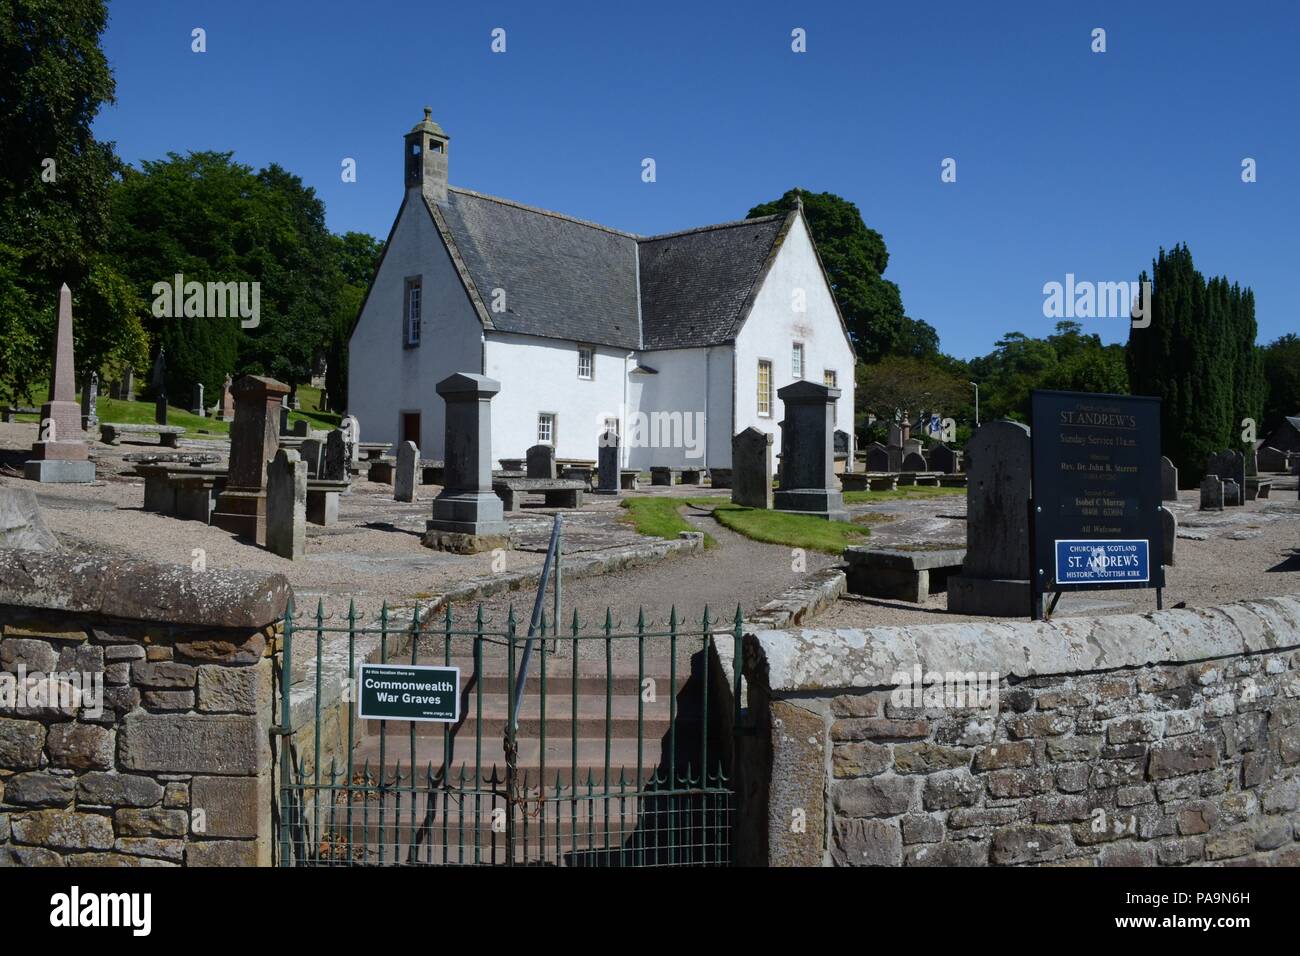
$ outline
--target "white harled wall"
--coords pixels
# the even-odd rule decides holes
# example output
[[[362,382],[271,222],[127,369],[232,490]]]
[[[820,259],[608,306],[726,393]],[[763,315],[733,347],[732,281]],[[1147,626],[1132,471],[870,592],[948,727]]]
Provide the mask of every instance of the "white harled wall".
[[[423,458],[443,459],[445,419],[444,402],[435,392],[436,383],[456,372],[482,372],[482,326],[458,276],[448,252],[417,190],[410,193],[349,344],[349,379],[348,412],[359,420],[361,441],[398,442],[402,412],[421,412],[420,450]],[[422,275],[422,330],[420,346],[405,348],[403,300],[407,276]]]

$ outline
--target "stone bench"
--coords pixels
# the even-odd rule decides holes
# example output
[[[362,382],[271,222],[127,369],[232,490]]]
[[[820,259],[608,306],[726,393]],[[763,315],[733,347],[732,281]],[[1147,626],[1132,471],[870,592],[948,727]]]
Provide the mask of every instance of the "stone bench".
[[[965,488],[968,484],[968,477],[964,474],[945,474],[938,477],[939,487],[954,488]]]
[[[32,407],[12,406],[7,406],[0,410],[0,421],[7,423],[13,423],[17,414],[40,416],[40,409]]]
[[[502,499],[505,511],[518,511],[523,495],[534,494],[543,494],[547,507],[576,509],[582,507],[585,486],[583,482],[573,479],[520,478],[506,479],[494,479],[492,483],[493,492]]]
[[[384,457],[392,446],[392,442],[359,442],[357,445],[357,453],[359,460],[367,461]]]
[[[337,523],[339,495],[350,490],[350,482],[342,480],[309,479],[307,483],[306,508],[306,522],[322,526],[329,526]]]
[[[1271,497],[1272,479],[1263,479],[1256,477],[1245,477],[1245,500],[1267,499]]]
[[[104,423],[100,422],[101,442],[113,446],[120,445],[122,435],[137,435],[156,434],[160,436],[160,445],[172,448],[178,447],[180,437],[186,432],[185,428],[178,426],[151,424],[136,424]]]
[[[670,485],[681,483],[682,474],[682,470],[678,468],[672,468],[664,466],[652,466],[650,469],[652,486],[672,486]]]
[[[623,490],[638,490],[639,486],[639,479],[640,471],[637,469],[621,469],[619,474],[620,488]]]
[[[961,571],[966,552],[965,548],[873,548],[866,546],[849,546],[843,553],[848,565],[846,585],[850,593],[868,596],[890,598],[916,603],[924,603],[930,594],[945,591],[948,577]]]
[[[503,458],[498,460],[502,471],[511,472],[523,472],[525,469],[525,458]]]
[[[421,459],[419,466],[421,473],[421,485],[443,485],[445,474],[445,464],[442,460]]]
[[[372,482],[391,485],[393,483],[396,459],[390,456],[365,458],[368,463],[367,480]]]
[[[145,480],[144,510],[188,520],[195,520],[210,524],[217,500],[227,483],[228,470],[168,463],[138,465],[134,471]],[[306,520],[311,523],[325,526],[337,523],[339,495],[349,490],[350,482],[313,479],[307,481]]]
[[[592,487],[594,468],[583,465],[573,465],[560,468],[558,468],[560,479],[576,480],[584,483],[584,490],[591,491]]]
[[[731,468],[711,468],[707,470],[711,488],[728,489],[732,488],[733,478],[733,472]]]

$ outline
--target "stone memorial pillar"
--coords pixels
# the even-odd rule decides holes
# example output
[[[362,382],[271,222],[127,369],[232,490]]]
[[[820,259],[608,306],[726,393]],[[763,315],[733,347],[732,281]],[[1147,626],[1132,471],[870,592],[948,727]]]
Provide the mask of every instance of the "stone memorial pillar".
[[[221,394],[216,416],[218,420],[225,421],[229,421],[233,420],[234,410],[234,404],[233,397],[231,393],[232,381],[231,375],[227,374],[221,390]]]
[[[500,382],[474,373],[457,373],[437,384],[436,391],[446,402],[444,488],[433,503],[432,512],[423,541],[427,547],[464,553],[471,553],[509,546],[509,527],[504,517],[502,501],[492,490],[491,447],[491,400],[500,391]]]
[[[966,445],[967,474],[967,551],[961,573],[948,578],[948,610],[960,614],[1027,617],[1031,606],[1030,545],[1028,505],[1031,495],[1031,452],[1030,429],[1024,425],[1008,421],[997,421],[984,424]]]
[[[606,430],[600,437],[598,444],[598,465],[597,484],[592,493],[606,495],[618,495],[620,488],[620,448],[619,437],[616,432]]]
[[[409,502],[414,501],[415,487],[419,482],[420,454],[415,442],[404,441],[399,444],[393,485],[394,489],[394,501]]]
[[[833,520],[848,521],[849,517],[834,472],[833,451],[834,405],[842,393],[840,389],[801,380],[778,390],[777,394],[783,403],[781,488],[774,495],[775,510],[799,512]]]
[[[192,414],[201,417],[206,417],[206,413],[204,399],[204,385],[201,383],[195,383],[193,387],[191,407]]]
[[[306,498],[307,492],[307,463],[301,460],[297,452],[289,449],[279,449],[267,467],[266,498],[266,547],[273,553],[291,560],[300,559],[305,552]]]
[[[217,501],[211,524],[236,534],[250,538],[260,545],[266,545],[266,467],[280,449],[277,423],[283,398],[288,392],[288,386],[273,379],[259,376],[244,376],[232,388],[235,404],[235,413],[231,428],[231,447],[227,485]]]
[[[88,448],[82,437],[80,409],[76,401],[75,366],[71,296],[69,287],[63,283],[60,290],[49,399],[41,408],[38,442],[33,443],[31,457],[24,464],[24,476],[28,479],[42,482],[85,483],[94,481],[96,465],[88,458]]]
[[[97,407],[99,380],[97,373],[92,371],[85,378],[82,391],[81,412],[81,428],[86,431],[92,431],[98,427],[99,421],[97,413]]]
[[[742,506],[769,510],[773,508],[772,466],[771,451],[773,436],[754,427],[749,427],[732,437],[732,478],[731,501]]]

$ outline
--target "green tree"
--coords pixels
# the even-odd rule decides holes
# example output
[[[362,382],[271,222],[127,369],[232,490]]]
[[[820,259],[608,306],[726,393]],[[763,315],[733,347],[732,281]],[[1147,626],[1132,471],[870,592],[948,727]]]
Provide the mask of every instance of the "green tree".
[[[336,268],[341,284],[337,293],[335,310],[331,320],[331,334],[327,355],[326,387],[332,409],[341,412],[346,409],[348,389],[348,341],[351,330],[377,267],[384,246],[379,240],[365,233],[350,232],[331,237]]]
[[[108,236],[110,187],[120,166],[111,144],[94,139],[90,124],[105,104],[114,102],[115,82],[99,41],[108,17],[103,0],[0,0],[0,203],[0,326],[5,331],[0,349],[0,394],[27,397],[33,384],[48,376],[58,288],[66,282],[74,294],[77,337],[119,346],[78,356],[82,371],[104,362],[127,362],[138,345],[138,315],[119,299],[103,297],[106,286],[117,283],[112,264],[101,257]],[[93,303],[94,316],[83,315],[87,303]]]
[[[870,365],[887,355],[936,356],[940,345],[936,330],[927,323],[906,316],[897,284],[882,278],[890,258],[882,235],[866,226],[856,205],[834,193],[807,193],[794,188],[776,200],[757,205],[749,211],[747,218],[789,213],[801,198],[806,220],[831,284],[831,288],[859,357]]]
[[[910,356],[887,356],[874,364],[858,363],[855,370],[855,397],[858,410],[875,416],[878,420],[889,423],[913,421],[921,414],[941,413],[946,416],[965,403],[969,389],[966,382],[930,361]]]
[[[1293,333],[1287,333],[1261,350],[1267,391],[1260,438],[1278,426],[1285,417],[1300,415],[1300,337]]]
[[[1167,252],[1162,248],[1152,266],[1152,301],[1149,327],[1131,329],[1126,354],[1131,389],[1134,394],[1161,396],[1164,453],[1195,482],[1203,475],[1207,455],[1224,448],[1241,448],[1242,419],[1262,417],[1266,390],[1262,355],[1254,342],[1257,333],[1253,293],[1221,277],[1206,281],[1195,268],[1188,246],[1179,245]]]

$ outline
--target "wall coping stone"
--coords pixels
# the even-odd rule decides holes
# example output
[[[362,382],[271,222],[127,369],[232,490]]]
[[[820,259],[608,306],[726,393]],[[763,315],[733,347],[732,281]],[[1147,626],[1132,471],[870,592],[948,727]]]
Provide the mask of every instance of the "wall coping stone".
[[[40,552],[0,548],[0,605],[102,615],[109,617],[218,628],[262,628],[283,617],[292,589],[282,574],[216,569],[194,572],[188,566],[95,556],[70,552]]]
[[[1214,606],[1101,617],[1064,618],[1043,622],[1003,620],[862,629],[758,630],[746,636],[746,673],[752,674],[754,665],[766,670],[769,690],[792,693],[895,686],[894,675],[920,667],[923,672],[984,672],[1017,679],[1202,660],[1300,647],[1300,594]],[[719,657],[727,662],[730,648],[719,641]]]

